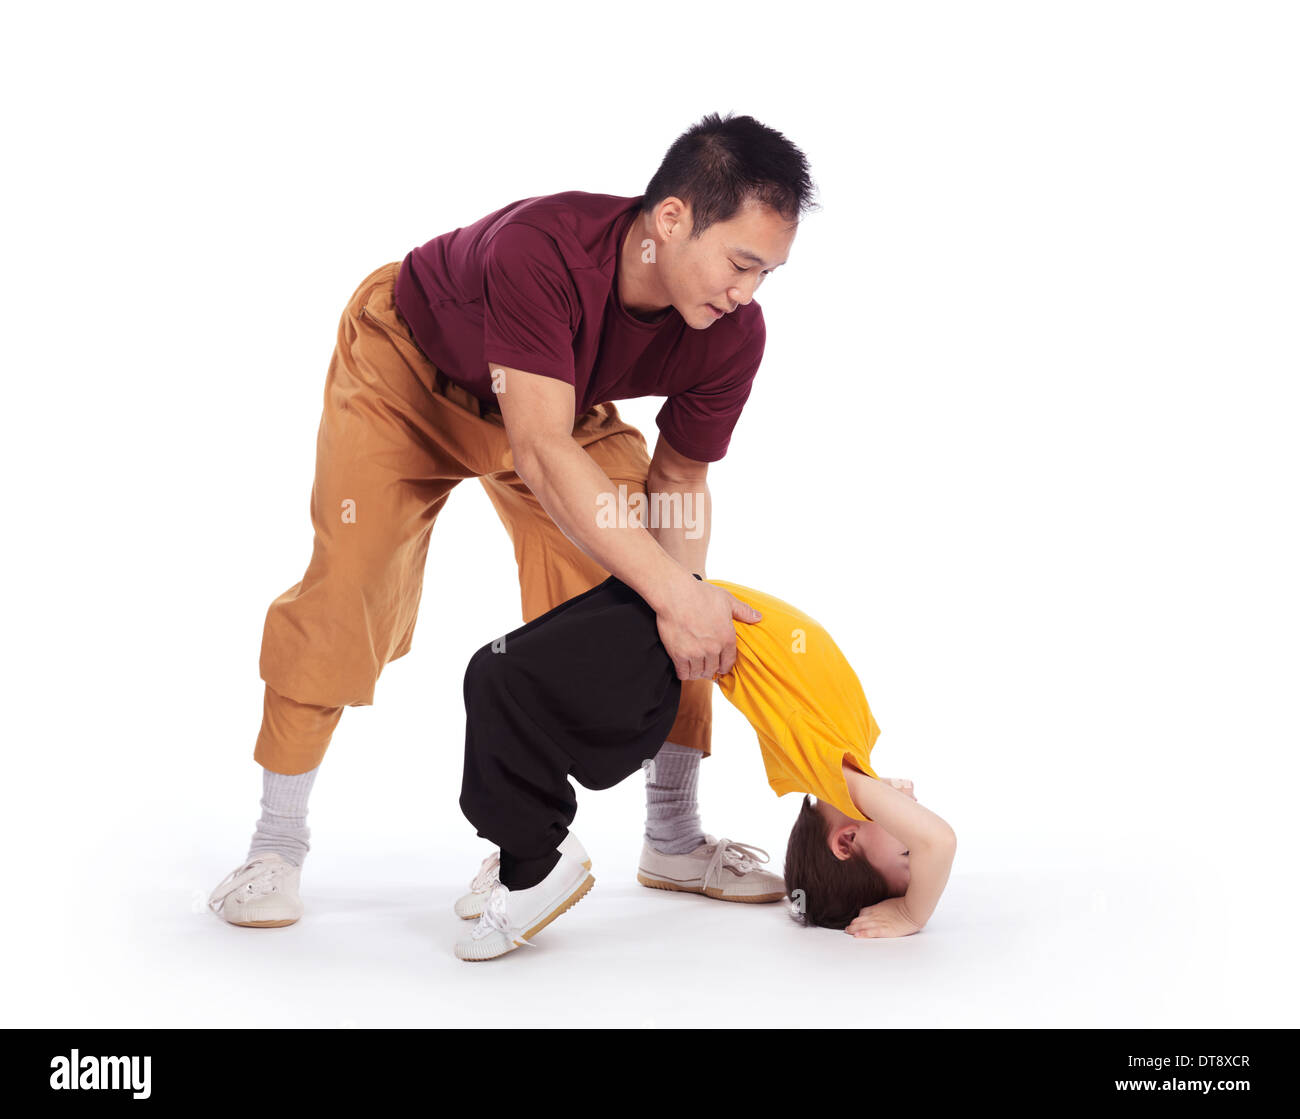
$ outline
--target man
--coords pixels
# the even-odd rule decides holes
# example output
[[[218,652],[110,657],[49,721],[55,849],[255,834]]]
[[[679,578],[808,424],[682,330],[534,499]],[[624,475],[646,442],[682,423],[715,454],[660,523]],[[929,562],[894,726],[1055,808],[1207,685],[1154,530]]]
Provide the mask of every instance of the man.
[[[749,117],[708,115],[674,142],[642,197],[570,192],[515,201],[370,273],[345,308],[326,382],[311,509],[316,541],[308,570],[268,609],[260,660],[265,710],[253,757],[263,768],[262,813],[246,859],[213,892],[209,905],[231,923],[259,927],[290,925],[301,916],[300,871],[308,848],[307,797],[343,707],[370,704],[381,668],[410,650],[431,528],[456,483],[474,476],[485,487],[515,546],[525,623],[614,575],[648,602],[682,685],[677,717],[647,773],[647,818],[638,879],[695,891],[708,867],[727,860],[771,891],[781,883],[702,831],[695,796],[699,759],[710,752],[712,677],[729,671],[737,654],[733,619],[756,622],[760,614],[704,578],[711,515],[707,465],[723,457],[762,358],[766,328],[754,294],[767,275],[784,264],[813,189],[804,155],[784,137]],[[653,459],[641,433],[620,418],[613,400],[665,395]],[[669,517],[625,515],[637,496],[654,498]]]

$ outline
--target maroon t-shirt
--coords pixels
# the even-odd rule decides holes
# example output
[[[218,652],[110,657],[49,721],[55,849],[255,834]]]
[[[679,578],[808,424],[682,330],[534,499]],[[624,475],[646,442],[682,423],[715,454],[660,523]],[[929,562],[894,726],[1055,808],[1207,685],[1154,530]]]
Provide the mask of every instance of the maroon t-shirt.
[[[395,289],[396,306],[425,355],[452,380],[482,400],[494,402],[489,362],[565,381],[575,387],[575,419],[597,403],[649,396],[667,396],[655,419],[659,429],[678,453],[701,462],[722,459],[764,353],[766,324],[755,299],[704,329],[691,329],[673,307],[654,323],[634,318],[619,298],[616,276],[623,237],[639,212],[641,198],[571,191],[519,200],[411,250],[402,262]]]

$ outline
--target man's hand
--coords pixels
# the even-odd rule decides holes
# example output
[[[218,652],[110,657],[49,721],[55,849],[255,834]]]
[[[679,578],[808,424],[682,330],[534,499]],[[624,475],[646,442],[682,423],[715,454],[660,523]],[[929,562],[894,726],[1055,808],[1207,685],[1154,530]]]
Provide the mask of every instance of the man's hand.
[[[685,571],[682,577],[672,584],[657,614],[658,633],[676,668],[679,680],[708,679],[730,672],[736,659],[736,640],[733,619],[752,624],[762,619],[761,613],[721,588],[695,578]]]
[[[918,932],[921,926],[914,921],[906,909],[903,898],[891,897],[873,906],[863,908],[858,915],[845,929],[848,934],[862,938],[885,938],[906,936]]]

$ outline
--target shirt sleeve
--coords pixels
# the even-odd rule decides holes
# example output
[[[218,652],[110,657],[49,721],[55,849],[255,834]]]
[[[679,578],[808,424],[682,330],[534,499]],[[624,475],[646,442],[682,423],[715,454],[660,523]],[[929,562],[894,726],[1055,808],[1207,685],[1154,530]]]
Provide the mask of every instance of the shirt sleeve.
[[[841,737],[817,718],[801,708],[794,708],[787,715],[785,726],[779,740],[785,754],[785,772],[769,782],[778,795],[791,791],[809,792],[820,800],[830,803],[853,819],[869,819],[854,804],[842,772],[842,765],[846,755],[852,758],[857,767],[868,777],[879,778],[862,751],[850,748]]]
[[[691,459],[706,462],[718,461],[725,456],[732,433],[748,398],[764,352],[766,333],[761,309],[755,305],[754,327],[745,343],[717,375],[686,391],[669,397],[656,415],[656,425],[673,449]]]
[[[508,223],[494,233],[483,252],[484,361],[576,384],[573,342],[580,315],[580,300],[568,269],[553,239],[537,228],[519,223]]]

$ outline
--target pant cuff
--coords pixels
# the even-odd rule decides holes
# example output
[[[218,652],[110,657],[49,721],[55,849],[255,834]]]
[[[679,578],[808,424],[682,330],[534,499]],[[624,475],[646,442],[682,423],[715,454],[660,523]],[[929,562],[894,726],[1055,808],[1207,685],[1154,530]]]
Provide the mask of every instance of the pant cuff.
[[[296,775],[309,771],[321,763],[344,707],[323,707],[301,703],[281,695],[267,684],[265,688],[263,718],[253,755],[256,762],[271,771],[286,775]]]
[[[524,890],[536,885],[543,881],[560,860],[559,850],[554,850],[539,858],[527,859],[518,859],[502,849],[500,856],[499,875],[500,882],[511,890]]]

